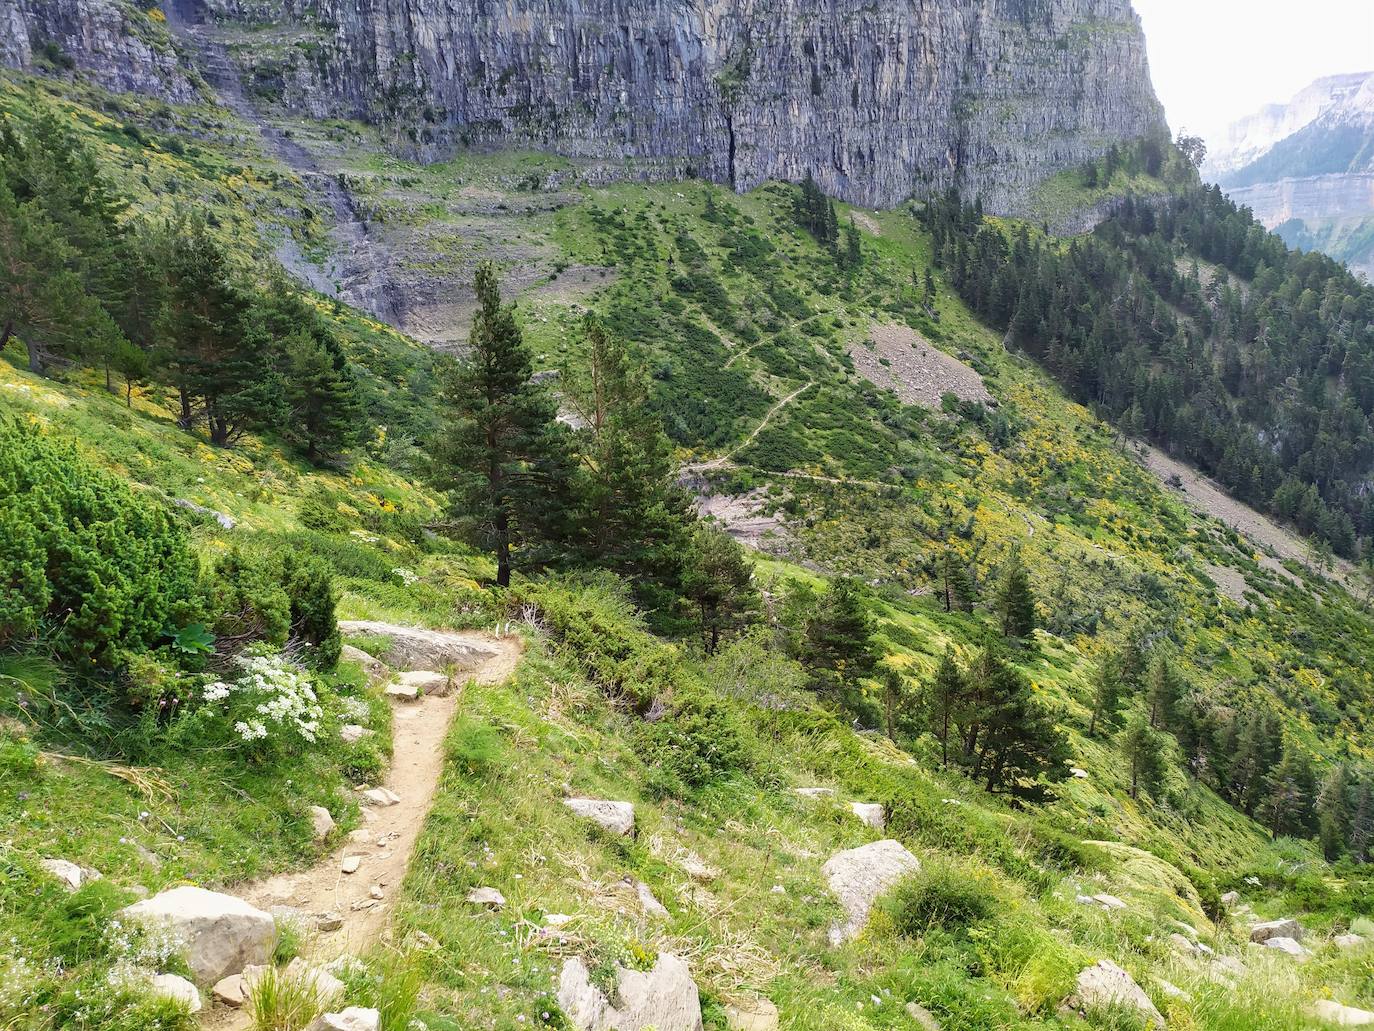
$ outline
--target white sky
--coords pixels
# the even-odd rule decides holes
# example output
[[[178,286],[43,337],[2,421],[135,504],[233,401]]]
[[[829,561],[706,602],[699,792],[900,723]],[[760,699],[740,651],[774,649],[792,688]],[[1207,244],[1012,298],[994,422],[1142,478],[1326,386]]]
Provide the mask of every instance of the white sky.
[[[1181,126],[1206,137],[1267,103],[1285,101],[1312,81],[1325,75],[1374,70],[1374,0],[1133,0],[1144,25],[1154,83],[1175,133]]]

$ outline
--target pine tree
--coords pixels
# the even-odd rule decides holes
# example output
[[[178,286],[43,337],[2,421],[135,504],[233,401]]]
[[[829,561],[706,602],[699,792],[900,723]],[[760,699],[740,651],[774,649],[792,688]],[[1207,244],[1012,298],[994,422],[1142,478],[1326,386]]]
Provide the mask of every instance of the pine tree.
[[[1316,801],[1319,841],[1325,858],[1329,861],[1335,861],[1349,849],[1348,835],[1351,819],[1348,801],[1350,790],[1349,767],[1344,763],[1336,763],[1324,779]]]
[[[1120,748],[1130,770],[1131,778],[1130,797],[1137,800],[1141,786],[1152,796],[1159,793],[1167,772],[1167,763],[1165,759],[1165,738],[1151,724],[1148,719],[1138,715],[1131,719],[1120,738]]]
[[[885,731],[890,741],[896,742],[898,723],[904,718],[910,695],[907,680],[899,670],[889,666],[883,673],[883,691],[882,696]]]
[[[1099,666],[1093,682],[1093,707],[1088,732],[1089,736],[1095,736],[1099,728],[1111,729],[1117,722],[1117,711],[1124,693],[1125,686],[1121,675],[1117,655],[1106,657]]]
[[[1311,804],[1315,789],[1315,776],[1310,763],[1298,748],[1290,742],[1284,746],[1282,760],[1264,777],[1264,793],[1259,812],[1274,837],[1284,834],[1301,836],[1311,832]]]
[[[753,568],[739,543],[723,530],[711,524],[699,523],[693,530],[683,583],[684,596],[697,608],[699,628],[707,655],[716,653],[724,635],[742,632],[756,616],[761,604],[753,578]]]
[[[873,638],[872,620],[857,583],[849,577],[836,580],[820,598],[815,613],[807,623],[803,651],[806,661],[816,678],[816,687],[825,690],[836,691],[871,675],[876,667],[877,656]]]
[[[947,647],[934,677],[926,689],[925,708],[931,729],[941,744],[941,766],[948,766],[950,736],[963,704],[966,685],[964,674],[955,660],[952,649]]]
[[[1175,668],[1166,655],[1158,654],[1150,664],[1146,685],[1146,698],[1151,728],[1166,729],[1173,725],[1176,707],[1183,693],[1183,686]]]
[[[356,444],[362,437],[365,419],[356,379],[337,340],[320,325],[316,324],[287,338],[280,345],[284,367],[284,399],[286,407],[283,435],[312,461],[335,456]]]
[[[956,716],[963,741],[963,758],[974,778],[983,780],[986,790],[993,793],[1006,792],[1024,800],[1041,801],[1048,795],[1037,779],[1062,780],[1067,776],[1068,740],[1051,711],[1035,700],[1028,678],[998,655],[995,645],[988,646],[970,668],[965,677],[968,686]]]
[[[1013,550],[1004,568],[995,598],[994,607],[1003,635],[1008,638],[1025,639],[1031,636],[1038,625],[1034,596],[1026,569],[1023,564],[1018,550]]]
[[[956,611],[971,612],[976,602],[976,592],[968,569],[954,550],[947,547],[942,558],[942,602],[946,612]]]
[[[498,586],[509,586],[517,548],[526,565],[535,565],[567,541],[568,477],[564,436],[556,422],[556,404],[544,386],[532,382],[532,359],[511,306],[502,303],[495,265],[486,261],[477,268],[475,284],[478,306],[470,336],[470,353],[460,362],[452,362],[442,372],[442,403],[445,422],[433,447],[436,480],[449,494],[451,519],[473,541],[491,550],[496,562]]]

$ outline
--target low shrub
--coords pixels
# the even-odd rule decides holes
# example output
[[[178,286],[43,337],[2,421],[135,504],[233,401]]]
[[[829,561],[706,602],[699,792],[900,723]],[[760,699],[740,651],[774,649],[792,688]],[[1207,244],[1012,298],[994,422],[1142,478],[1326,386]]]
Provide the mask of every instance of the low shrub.
[[[901,882],[882,902],[897,934],[909,938],[920,938],[935,930],[959,936],[992,918],[1007,904],[990,882],[986,872],[933,859],[926,863],[919,872]]]

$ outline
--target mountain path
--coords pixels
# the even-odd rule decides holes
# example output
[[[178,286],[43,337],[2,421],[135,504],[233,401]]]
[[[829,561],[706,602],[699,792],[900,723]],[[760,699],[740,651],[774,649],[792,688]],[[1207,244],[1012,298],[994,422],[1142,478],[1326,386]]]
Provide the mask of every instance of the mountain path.
[[[460,684],[447,696],[426,696],[417,701],[393,701],[393,759],[383,786],[398,795],[401,801],[389,807],[363,806],[361,831],[367,831],[367,841],[354,840],[351,834],[307,870],[281,874],[233,888],[231,893],[264,910],[298,910],[309,933],[301,955],[309,961],[320,964],[344,955],[360,955],[384,933],[419,834],[435,798],[444,765],[444,741],[452,718],[461,706],[465,687]],[[519,637],[498,637],[474,631],[447,635],[488,654],[469,673],[469,682],[493,684],[510,678],[524,651]],[[202,1012],[202,1027],[214,1031],[241,1031],[253,1025],[247,1008],[236,1010],[209,1003]],[[329,932],[313,930],[316,915],[334,913],[344,920],[340,928]],[[345,858],[359,857],[359,868],[352,875],[341,872]],[[373,897],[372,888],[380,888],[381,899]]]
[[[810,381],[773,405],[754,429],[737,445],[725,454],[704,462],[685,465],[680,471],[684,474],[690,474],[731,467],[733,456],[749,446],[767,426],[775,415],[794,400],[801,394],[815,385],[815,381]]]

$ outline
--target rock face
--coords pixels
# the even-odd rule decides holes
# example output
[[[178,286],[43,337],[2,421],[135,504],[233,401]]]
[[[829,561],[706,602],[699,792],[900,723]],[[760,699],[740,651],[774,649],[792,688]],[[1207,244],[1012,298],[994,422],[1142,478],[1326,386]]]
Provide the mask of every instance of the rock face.
[[[848,918],[845,923],[831,929],[830,936],[833,945],[855,936],[865,924],[874,901],[904,877],[921,869],[919,861],[899,842],[888,839],[837,853],[823,865],[822,871],[831,889],[843,906]]]
[[[190,103],[200,99],[199,80],[170,45],[164,21],[146,14],[144,9],[122,0],[0,0],[0,63],[33,71],[70,65],[109,90],[146,92],[174,102]]]
[[[1164,1019],[1152,1002],[1127,971],[1108,960],[1103,960],[1079,973],[1075,994],[1065,1001],[1068,1008],[1076,1010],[1092,1010],[1118,1008],[1133,1010],[1148,1027],[1163,1030],[1166,1026]]]
[[[190,886],[184,886],[169,890],[135,904],[122,911],[128,919],[166,923],[185,947],[187,962],[198,984],[211,985],[254,964],[269,962],[276,939],[276,929],[272,916],[235,897]]]
[[[648,1027],[658,1031],[703,1031],[697,987],[685,962],[669,953],[659,953],[653,969],[646,973],[617,967],[617,987],[614,999],[610,999],[591,982],[588,968],[580,957],[568,958],[562,969],[557,996],[559,1005],[572,1024],[581,1031],[639,1031]]]
[[[390,137],[421,157],[438,156],[460,145],[547,150],[587,161],[589,179],[704,177],[745,190],[770,179],[797,180],[810,170],[829,193],[866,205],[892,206],[912,194],[957,185],[998,213],[1023,210],[1034,187],[1048,176],[1102,155],[1109,146],[1167,130],[1149,78],[1143,33],[1129,0],[743,0],[729,5],[696,0],[431,0],[205,0],[219,20],[273,26],[277,31],[244,51],[255,80],[310,117],[361,117],[388,127]],[[0,9],[27,28],[42,8],[59,7],[75,25],[92,21],[94,12],[120,8],[115,0],[0,0]],[[86,65],[115,68],[94,44],[114,45],[110,30],[88,47],[80,30],[58,31]],[[123,63],[126,86],[167,94],[171,88],[132,59]],[[28,35],[51,35],[46,16]]]

